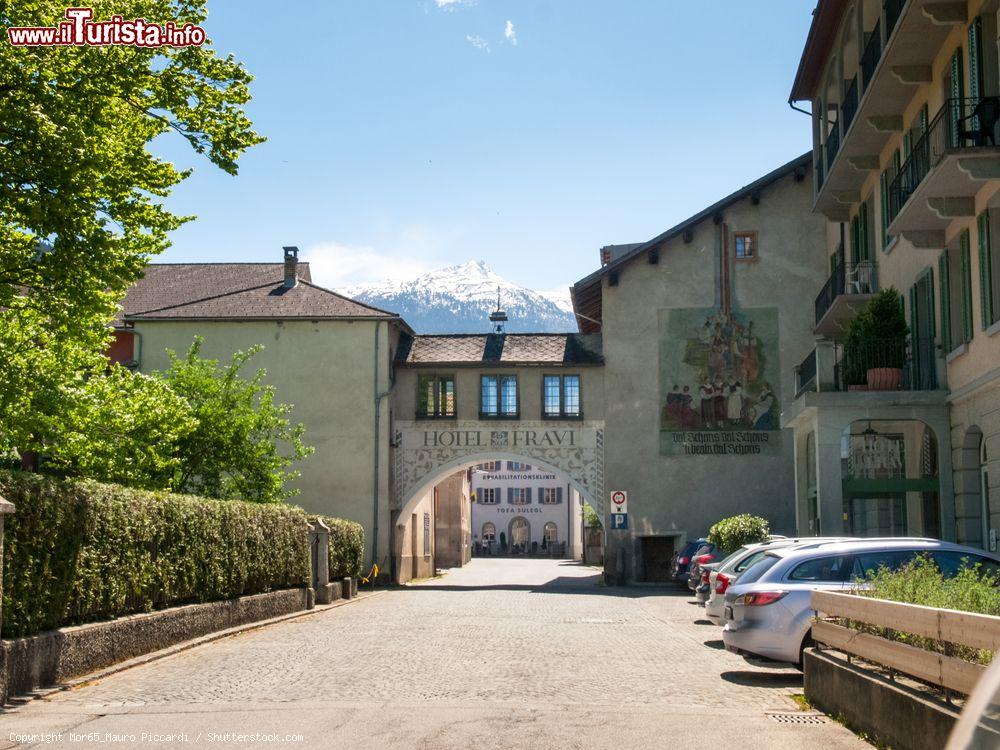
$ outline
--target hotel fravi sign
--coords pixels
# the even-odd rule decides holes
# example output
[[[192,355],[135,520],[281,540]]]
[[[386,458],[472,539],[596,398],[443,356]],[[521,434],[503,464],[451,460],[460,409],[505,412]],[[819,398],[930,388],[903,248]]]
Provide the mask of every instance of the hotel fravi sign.
[[[544,421],[520,421],[508,424],[485,421],[461,420],[445,425],[416,420],[394,422],[393,463],[395,471],[395,501],[401,507],[430,480],[448,468],[465,465],[468,460],[483,461],[496,459],[521,460],[561,472],[582,489],[596,505],[604,498],[603,477],[604,471],[603,422],[589,421],[556,424]]]

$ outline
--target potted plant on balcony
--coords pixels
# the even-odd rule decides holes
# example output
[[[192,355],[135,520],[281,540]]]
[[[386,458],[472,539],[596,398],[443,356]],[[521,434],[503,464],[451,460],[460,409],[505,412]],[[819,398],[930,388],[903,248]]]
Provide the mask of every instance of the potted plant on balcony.
[[[847,340],[844,349],[844,379],[849,388],[864,385],[867,390],[899,390],[902,386],[907,340],[909,330],[898,291],[891,287],[877,293],[851,322]]]

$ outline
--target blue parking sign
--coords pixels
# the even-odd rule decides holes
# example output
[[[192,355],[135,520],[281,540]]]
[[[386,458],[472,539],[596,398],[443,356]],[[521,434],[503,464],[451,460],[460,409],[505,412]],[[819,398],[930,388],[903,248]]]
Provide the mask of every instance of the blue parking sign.
[[[628,527],[627,513],[611,513],[611,526],[612,530],[627,529]]]

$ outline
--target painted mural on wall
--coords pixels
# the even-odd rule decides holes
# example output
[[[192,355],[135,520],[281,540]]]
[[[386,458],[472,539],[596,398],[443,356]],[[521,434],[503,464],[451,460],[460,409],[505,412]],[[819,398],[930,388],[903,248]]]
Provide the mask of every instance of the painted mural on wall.
[[[731,260],[724,226],[721,233],[717,275],[716,304],[709,308],[661,309],[659,317],[660,375],[660,452],[664,455],[753,455],[778,453],[781,448],[778,357],[778,308],[739,309],[733,302]]]

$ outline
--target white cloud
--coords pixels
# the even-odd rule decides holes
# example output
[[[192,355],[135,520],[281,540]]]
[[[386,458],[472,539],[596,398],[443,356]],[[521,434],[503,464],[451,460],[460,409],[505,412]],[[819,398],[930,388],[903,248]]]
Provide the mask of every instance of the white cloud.
[[[487,41],[478,35],[466,35],[466,39],[470,44],[478,49],[484,50],[489,55],[491,51]]]
[[[313,282],[327,288],[338,289],[357,284],[365,284],[382,281],[400,281],[410,279],[432,269],[433,264],[415,258],[427,256],[412,249],[406,250],[380,251],[370,246],[353,246],[335,242],[326,242],[305,248],[303,260],[309,262]]]
[[[479,0],[435,0],[438,9],[452,12],[460,9],[475,6]]]
[[[517,38],[515,29],[513,24],[511,20],[507,20],[505,25],[504,36],[513,46],[517,46]]]

